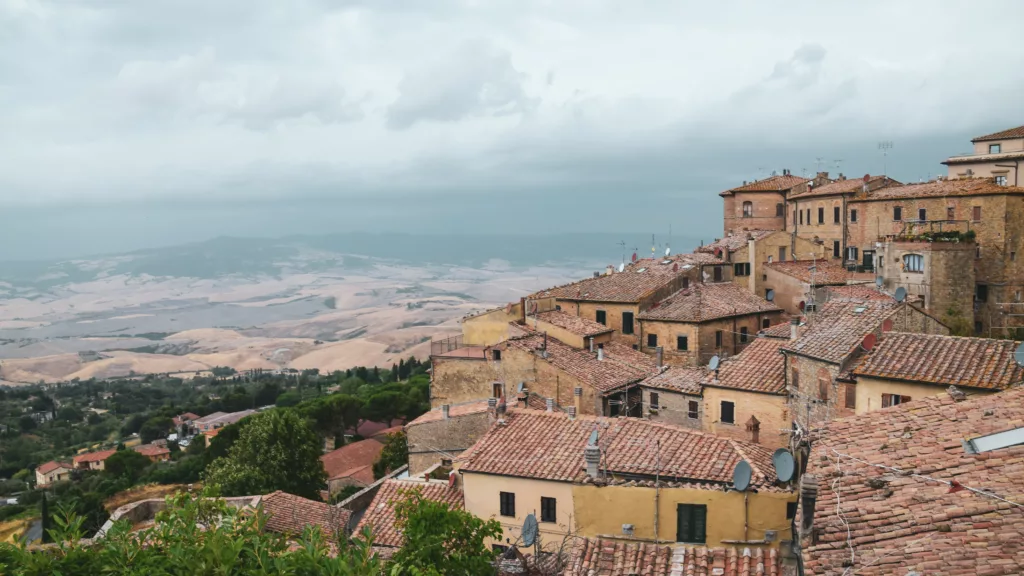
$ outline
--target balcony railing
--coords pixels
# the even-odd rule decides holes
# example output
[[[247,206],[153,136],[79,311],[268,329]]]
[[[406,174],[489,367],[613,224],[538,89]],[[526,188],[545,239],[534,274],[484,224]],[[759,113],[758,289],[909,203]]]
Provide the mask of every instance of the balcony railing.
[[[456,335],[440,340],[431,340],[431,350],[430,354],[433,356],[445,354],[464,347],[463,339],[463,335]]]

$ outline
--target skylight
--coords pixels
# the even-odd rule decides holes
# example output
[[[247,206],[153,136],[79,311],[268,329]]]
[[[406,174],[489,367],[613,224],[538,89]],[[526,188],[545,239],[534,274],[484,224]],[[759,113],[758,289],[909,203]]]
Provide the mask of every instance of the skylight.
[[[1024,444],[1024,427],[1021,427],[997,433],[962,441],[967,454],[977,454],[992,451],[1017,445]]]
[[[854,308],[854,313],[855,313],[859,314],[864,312],[868,309],[866,307],[860,306],[862,307],[858,307]]]

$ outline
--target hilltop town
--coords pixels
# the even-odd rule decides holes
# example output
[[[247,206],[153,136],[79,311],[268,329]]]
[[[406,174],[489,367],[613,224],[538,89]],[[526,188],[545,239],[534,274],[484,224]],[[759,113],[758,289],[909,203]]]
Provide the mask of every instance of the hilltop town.
[[[487,573],[598,576],[881,574],[1012,574],[1024,572],[1024,487],[1024,348],[1024,266],[1024,182],[1018,181],[1017,164],[1024,155],[1024,126],[973,138],[974,153],[943,159],[948,175],[930,182],[903,183],[884,174],[795,176],[789,169],[721,191],[722,236],[689,252],[660,250],[648,257],[634,254],[576,281],[545,288],[506,304],[461,318],[460,333],[432,339],[428,365],[412,359],[391,371],[336,374],[337,382],[306,372],[304,386],[326,388],[300,404],[278,400],[254,409],[175,413],[171,437],[133,448],[157,469],[172,457],[166,445],[216,447],[239,471],[274,463],[241,457],[245,449],[293,455],[249,440],[245,432],[276,417],[281,428],[300,431],[304,418],[319,425],[297,449],[315,452],[312,484],[241,483],[225,500],[231,508],[268,516],[265,528],[301,548],[304,527],[315,524],[340,542],[372,535],[372,557],[409,561],[414,529],[405,500],[411,492],[461,518],[494,523],[480,539],[490,555]],[[106,447],[35,467],[35,489],[78,481],[76,474],[99,473],[122,450]],[[135,527],[152,525],[163,504],[141,499],[116,509],[93,538],[98,542],[123,518]],[[236,481],[224,465],[214,464],[202,479]],[[407,408],[388,412],[377,406],[394,400]],[[289,477],[306,474],[296,455]]]

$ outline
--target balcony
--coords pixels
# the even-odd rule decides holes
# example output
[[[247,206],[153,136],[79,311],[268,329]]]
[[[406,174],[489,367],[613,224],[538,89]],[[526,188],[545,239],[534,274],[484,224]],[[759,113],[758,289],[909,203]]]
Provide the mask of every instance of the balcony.
[[[905,220],[898,233],[880,236],[880,241],[912,241],[935,242],[974,242],[976,233],[971,228],[971,220]]]

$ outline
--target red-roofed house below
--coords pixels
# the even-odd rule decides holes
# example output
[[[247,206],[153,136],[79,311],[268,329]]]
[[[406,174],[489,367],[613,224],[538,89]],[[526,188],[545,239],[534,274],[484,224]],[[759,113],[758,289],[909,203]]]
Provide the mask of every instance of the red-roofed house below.
[[[765,273],[764,285],[766,290],[772,290],[774,303],[790,314],[802,314],[813,310],[813,305],[823,303],[824,295],[817,289],[827,286],[844,286],[850,284],[871,284],[875,278],[873,274],[860,274],[848,271],[836,261],[809,259],[767,263],[764,267]]]
[[[56,482],[68,480],[73,469],[73,464],[54,461],[49,461],[37,467],[35,471],[36,483],[36,487],[43,487],[48,486]]]
[[[682,545],[662,545],[594,538],[583,538],[575,541],[562,576],[777,576],[796,573],[796,558],[787,561],[782,553],[774,549],[764,550],[759,548],[739,547],[708,548]]]
[[[132,449],[148,458],[153,462],[164,461],[170,460],[170,450],[165,446],[161,446],[150,444],[133,447]]]
[[[76,469],[85,470],[101,471],[104,470],[104,463],[107,458],[117,451],[113,449],[84,453],[73,457],[73,465]]]
[[[828,249],[823,244],[797,236],[791,232],[766,230],[741,230],[730,233],[710,244],[700,247],[694,251],[720,255],[732,269],[732,282],[757,295],[765,296],[763,264],[775,261],[784,261],[791,258],[793,254],[804,255],[816,254],[821,258],[828,257]]]
[[[327,482],[328,492],[332,495],[347,486],[355,486],[364,487],[374,483],[374,477],[372,467],[383,449],[383,442],[376,437],[347,444],[320,457],[328,477]]]
[[[359,535],[368,527],[373,533],[375,546],[394,548],[402,547],[403,536],[396,526],[395,504],[402,499],[408,497],[414,492],[418,492],[420,496],[426,500],[444,503],[453,509],[463,510],[463,491],[455,487],[450,487],[449,481],[432,481],[385,479],[352,533]]]

